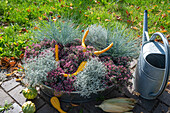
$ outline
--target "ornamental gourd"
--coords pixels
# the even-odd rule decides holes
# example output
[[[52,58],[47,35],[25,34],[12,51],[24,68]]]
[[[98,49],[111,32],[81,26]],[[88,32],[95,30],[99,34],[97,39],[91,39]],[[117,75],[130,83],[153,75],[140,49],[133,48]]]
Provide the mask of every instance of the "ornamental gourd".
[[[22,92],[25,98],[29,99],[33,99],[36,98],[37,94],[37,90],[35,88],[31,87],[28,87],[24,89],[23,88]]]
[[[36,110],[35,104],[30,101],[25,102],[22,106],[22,109],[23,113],[34,113]]]
[[[60,106],[60,103],[57,97],[52,97],[50,100],[51,103],[55,109],[56,109],[61,113],[68,113],[64,111],[63,111]]]

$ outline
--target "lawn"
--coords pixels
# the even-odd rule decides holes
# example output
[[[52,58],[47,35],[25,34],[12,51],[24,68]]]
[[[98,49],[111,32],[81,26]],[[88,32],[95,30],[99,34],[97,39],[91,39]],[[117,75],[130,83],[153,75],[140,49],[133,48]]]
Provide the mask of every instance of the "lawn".
[[[57,0],[1,0],[0,3],[0,58],[5,56],[9,57],[13,56],[19,58],[24,51],[24,48],[29,45],[36,41],[32,37],[33,31],[38,30],[40,26],[39,22],[46,21],[57,21],[58,19],[67,20],[74,22],[76,27],[80,27],[82,32],[84,32],[84,29],[90,25],[95,24],[99,24],[106,27],[115,26],[119,24],[130,29],[134,34],[134,38],[141,38],[142,36],[143,16],[144,10],[148,10],[148,27],[150,36],[156,32],[161,32],[165,34],[169,39],[170,29],[170,6],[169,0],[151,0],[147,1],[133,0],[90,0]]]

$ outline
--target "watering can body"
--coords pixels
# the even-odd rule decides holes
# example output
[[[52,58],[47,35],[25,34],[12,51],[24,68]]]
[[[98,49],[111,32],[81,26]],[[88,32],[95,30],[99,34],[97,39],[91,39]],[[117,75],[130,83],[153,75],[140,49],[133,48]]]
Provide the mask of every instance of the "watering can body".
[[[143,40],[140,54],[137,65],[135,73],[135,80],[134,82],[135,90],[140,93],[140,96],[146,99],[154,99],[160,95],[161,95],[165,88],[168,81],[170,69],[170,60],[169,62],[170,55],[170,51],[167,39],[165,37],[162,33],[154,33],[150,39],[149,38],[147,30],[147,11],[145,11],[144,16],[144,21]],[[162,39],[164,44],[160,43],[155,41],[156,36],[160,36]]]

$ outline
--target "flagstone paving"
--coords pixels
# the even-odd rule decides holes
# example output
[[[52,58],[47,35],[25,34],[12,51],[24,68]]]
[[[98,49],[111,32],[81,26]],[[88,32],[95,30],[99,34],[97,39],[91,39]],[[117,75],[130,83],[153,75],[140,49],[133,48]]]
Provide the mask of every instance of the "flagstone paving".
[[[119,92],[115,90],[114,90],[106,96],[106,98],[123,97],[135,98],[137,101],[137,102],[132,112],[137,113],[170,113],[168,110],[168,107],[170,110],[170,95],[168,92],[164,91],[164,93],[154,100],[146,100],[131,93],[131,90],[127,90],[129,89],[124,87],[123,92]],[[3,106],[5,102],[6,99],[8,103],[12,103],[14,108],[9,110],[8,113],[22,113],[22,109],[21,107],[23,103],[27,101],[22,94],[22,90],[24,87],[20,82],[16,82],[15,79],[11,79],[2,83],[0,86],[0,105]],[[61,108],[69,113],[106,113],[99,108],[96,108],[95,105],[99,105],[102,101],[93,101],[85,103],[79,103],[78,106],[72,106],[71,103],[66,103],[61,101]],[[59,113],[50,103],[50,97],[49,97],[46,95],[38,88],[38,95],[34,100],[30,100],[34,103],[35,103],[36,109],[36,113]]]

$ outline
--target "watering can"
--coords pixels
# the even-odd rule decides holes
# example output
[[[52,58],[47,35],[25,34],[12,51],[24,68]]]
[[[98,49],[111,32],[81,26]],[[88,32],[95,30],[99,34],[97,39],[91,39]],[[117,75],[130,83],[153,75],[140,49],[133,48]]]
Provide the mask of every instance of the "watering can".
[[[162,33],[157,32],[152,35],[151,38],[149,38],[147,25],[147,9],[146,11],[145,9],[144,14],[143,34],[142,45],[141,50],[137,65],[135,73],[134,85],[135,91],[137,91],[140,95],[142,97],[146,99],[154,99],[161,95],[165,88],[168,81],[169,76],[170,72],[170,50],[167,39]],[[155,40],[157,36],[160,36],[163,42],[163,44],[155,41]]]

